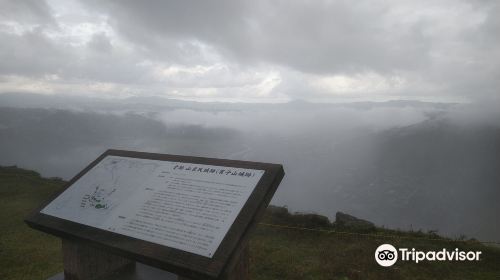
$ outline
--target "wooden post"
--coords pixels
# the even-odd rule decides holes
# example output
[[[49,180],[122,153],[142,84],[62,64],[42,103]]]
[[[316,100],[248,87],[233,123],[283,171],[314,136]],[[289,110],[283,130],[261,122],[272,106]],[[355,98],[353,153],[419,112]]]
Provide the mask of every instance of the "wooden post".
[[[231,268],[223,275],[222,279],[225,280],[249,280],[249,247],[247,243],[241,250],[239,255],[236,259],[234,263],[232,268]]]
[[[93,280],[111,274],[120,270],[134,266],[135,262],[125,258],[108,253],[90,246],[84,243],[66,239],[62,239],[62,244],[64,268],[64,280]]]
[[[247,242],[242,248],[237,256],[228,264],[228,268],[219,279],[222,280],[249,280],[249,247]],[[182,277],[178,277],[178,280],[193,280],[190,278]]]

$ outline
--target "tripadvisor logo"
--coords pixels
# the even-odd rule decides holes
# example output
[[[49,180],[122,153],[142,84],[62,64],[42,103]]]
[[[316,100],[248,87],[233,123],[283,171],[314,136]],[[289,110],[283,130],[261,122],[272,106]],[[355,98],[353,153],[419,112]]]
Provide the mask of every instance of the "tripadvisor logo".
[[[378,247],[375,252],[375,259],[379,265],[386,267],[391,266],[396,263],[396,262],[398,258],[398,253],[395,247],[389,244],[383,244]]]
[[[378,247],[375,252],[375,259],[378,264],[382,266],[387,267],[394,265],[398,261],[398,256],[401,261],[412,261],[416,263],[423,261],[479,261],[480,259],[481,251],[460,251],[459,249],[451,250],[444,249],[437,251],[427,251],[427,252],[415,250],[415,248],[410,249],[406,248],[401,248],[397,249],[393,246],[389,244],[383,244]]]

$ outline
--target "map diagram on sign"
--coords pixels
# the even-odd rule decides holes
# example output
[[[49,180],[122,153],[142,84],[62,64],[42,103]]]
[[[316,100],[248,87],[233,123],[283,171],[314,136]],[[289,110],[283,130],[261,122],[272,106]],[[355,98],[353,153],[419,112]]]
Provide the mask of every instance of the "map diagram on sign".
[[[80,207],[84,208],[88,208],[101,209],[106,210],[112,208],[113,204],[112,201],[112,194],[117,190],[114,187],[112,190],[100,188],[100,186],[96,186],[94,191],[90,194],[85,195],[82,199]]]
[[[211,258],[265,171],[260,170],[136,158],[116,156],[106,156],[44,208],[41,213],[74,222],[94,227],[208,257]]]
[[[86,174],[71,186],[72,192],[66,191],[42,211],[42,214],[52,210],[65,209],[65,211],[59,213],[60,217],[70,220],[78,220],[82,223],[99,225],[103,222],[109,222],[110,216],[103,216],[111,213],[115,209],[119,202],[125,200],[136,192],[144,182],[145,178],[150,177],[160,166],[160,162],[150,161],[146,161],[139,159],[133,160],[122,157],[108,156],[96,165],[90,172]],[[80,207],[75,208],[76,204]]]

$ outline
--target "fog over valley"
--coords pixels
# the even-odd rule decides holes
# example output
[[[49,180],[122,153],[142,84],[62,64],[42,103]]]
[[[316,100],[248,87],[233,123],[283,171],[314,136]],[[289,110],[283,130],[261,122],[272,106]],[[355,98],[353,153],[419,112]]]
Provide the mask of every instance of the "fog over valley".
[[[418,102],[414,101],[360,102],[330,104],[299,101],[275,104],[223,103],[204,103],[145,97],[110,100],[52,95],[48,96],[15,93],[0,95],[0,165],[14,165],[35,170],[46,176],[55,176],[69,179],[108,148],[256,161],[283,163],[286,175],[271,204],[286,205],[291,211],[316,212],[333,218],[337,211],[343,211],[372,221],[379,225],[395,228],[433,230],[455,237],[462,234],[484,240],[499,240],[500,228],[497,219],[500,207],[497,201],[500,194],[500,176],[497,169],[500,164],[500,116],[493,106],[472,104]]]

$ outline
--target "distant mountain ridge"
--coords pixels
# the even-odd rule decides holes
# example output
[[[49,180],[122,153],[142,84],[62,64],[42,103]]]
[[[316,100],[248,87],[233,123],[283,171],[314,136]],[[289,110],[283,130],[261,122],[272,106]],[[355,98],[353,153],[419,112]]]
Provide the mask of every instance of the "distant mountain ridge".
[[[47,108],[81,110],[98,111],[149,111],[170,110],[182,108],[187,109],[205,111],[226,111],[274,109],[289,109],[308,110],[316,108],[323,108],[348,107],[352,108],[365,109],[381,107],[401,107],[408,106],[418,108],[428,108],[443,109],[458,105],[455,103],[438,103],[410,100],[397,100],[377,102],[360,101],[352,102],[330,103],[316,103],[303,100],[294,100],[283,103],[245,103],[223,102],[200,102],[166,98],[157,96],[138,96],[122,98],[102,98],[79,96],[56,95],[25,93],[0,93],[0,107],[33,108]]]

